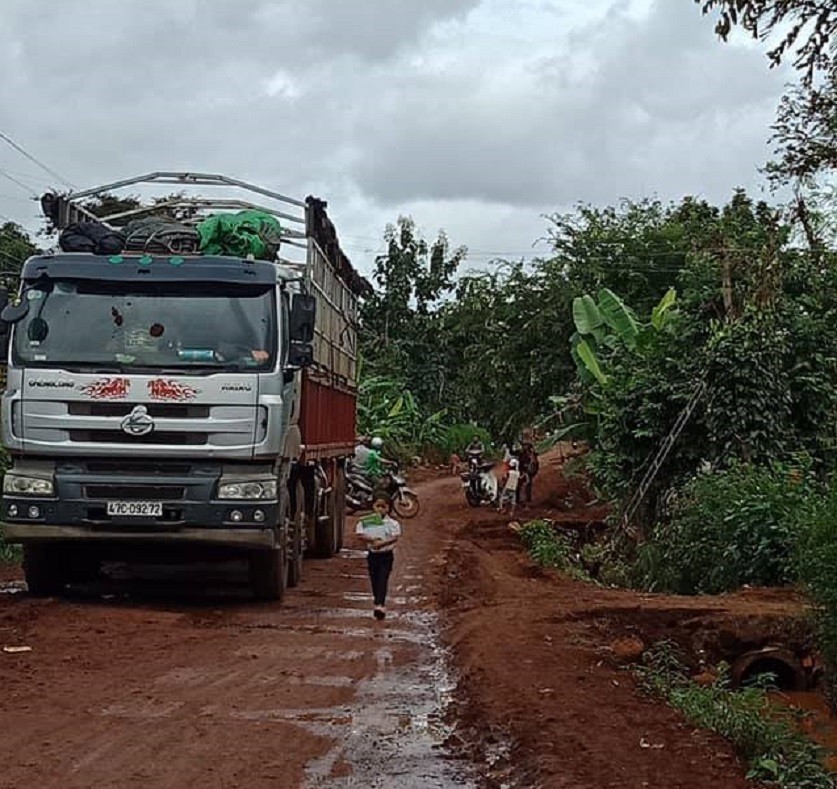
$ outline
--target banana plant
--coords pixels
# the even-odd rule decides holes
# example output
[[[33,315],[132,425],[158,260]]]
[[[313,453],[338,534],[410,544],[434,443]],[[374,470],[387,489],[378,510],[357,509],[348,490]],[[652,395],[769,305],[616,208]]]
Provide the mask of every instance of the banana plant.
[[[573,318],[577,330],[571,339],[571,351],[583,382],[588,384],[597,383],[603,387],[608,386],[610,381],[606,365],[602,360],[602,352],[615,352],[620,346],[634,353],[641,353],[656,334],[667,329],[676,307],[676,291],[670,288],[653,310],[648,323],[641,323],[633,311],[610,289],[601,289],[598,293],[598,302],[586,294],[573,300]]]

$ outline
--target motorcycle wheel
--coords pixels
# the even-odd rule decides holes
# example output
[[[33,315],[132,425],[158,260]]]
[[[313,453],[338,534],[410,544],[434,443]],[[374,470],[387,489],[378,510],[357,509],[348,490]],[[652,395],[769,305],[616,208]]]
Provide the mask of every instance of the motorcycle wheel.
[[[420,502],[417,495],[412,492],[403,492],[397,495],[392,500],[392,506],[396,514],[400,517],[406,519],[410,519],[419,514],[420,508]]]
[[[479,507],[481,503],[480,499],[470,488],[466,488],[465,493],[468,504],[472,507]]]

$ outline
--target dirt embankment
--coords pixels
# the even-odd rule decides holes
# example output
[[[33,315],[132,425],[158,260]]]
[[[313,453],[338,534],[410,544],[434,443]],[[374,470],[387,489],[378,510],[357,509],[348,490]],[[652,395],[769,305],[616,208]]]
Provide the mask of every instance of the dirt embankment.
[[[460,737],[483,744],[483,757],[505,762],[507,774],[524,786],[567,787],[746,787],[745,771],[727,743],[709,733],[694,731],[674,710],[638,695],[631,673],[624,668],[625,659],[638,658],[642,647],[665,637],[676,640],[693,656],[704,656],[709,663],[731,651],[764,645],[765,641],[805,637],[800,621],[801,603],[790,592],[759,590],[713,598],[685,598],[611,590],[569,580],[533,565],[504,520],[489,512],[467,510],[450,485],[451,504],[440,527],[454,529],[456,538],[447,553],[440,602],[461,680],[459,694]],[[563,485],[559,469],[553,466],[541,478],[533,513],[576,524],[599,519],[603,513],[592,506],[575,483]]]

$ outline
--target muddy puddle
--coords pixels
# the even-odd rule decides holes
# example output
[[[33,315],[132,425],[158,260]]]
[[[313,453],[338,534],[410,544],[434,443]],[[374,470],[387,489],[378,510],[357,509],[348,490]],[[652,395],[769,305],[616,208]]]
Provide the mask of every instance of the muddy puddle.
[[[828,759],[832,764],[832,768],[837,765],[837,717],[830,709],[825,699],[820,693],[813,691],[803,691],[801,692],[779,692],[771,693],[771,701],[778,706],[789,709],[795,714],[797,727],[807,736],[826,750]]]
[[[376,649],[377,670],[373,676],[360,682],[352,706],[336,709],[307,723],[313,732],[330,736],[336,743],[326,754],[308,765],[306,772],[306,787],[403,787],[407,789],[446,789],[450,787],[477,787],[476,780],[466,767],[451,760],[444,752],[444,743],[452,731],[444,718],[455,684],[449,670],[446,656],[441,649],[434,649],[428,662],[393,668],[394,655],[388,647]],[[335,776],[335,766],[339,763],[350,765],[351,775]]]

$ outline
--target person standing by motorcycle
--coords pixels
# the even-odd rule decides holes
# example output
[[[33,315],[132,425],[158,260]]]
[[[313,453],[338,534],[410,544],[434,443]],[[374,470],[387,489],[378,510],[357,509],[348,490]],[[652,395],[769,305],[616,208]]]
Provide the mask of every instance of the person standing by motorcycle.
[[[527,441],[523,445],[520,455],[520,467],[523,474],[523,497],[527,505],[531,504],[533,481],[539,470],[539,460],[533,444]]]
[[[521,478],[521,474],[518,467],[518,459],[512,458],[509,463],[509,469],[504,486],[500,495],[498,506],[498,512],[503,513],[506,503],[510,504],[510,516],[514,516],[518,499],[518,490]]]
[[[368,570],[373,592],[374,604],[373,614],[376,619],[381,620],[386,616],[386,599],[389,579],[394,563],[394,548],[401,534],[400,524],[389,516],[389,500],[386,494],[376,492],[373,507],[373,513],[360,519],[356,526],[356,533],[365,544],[368,550],[367,557]]]

